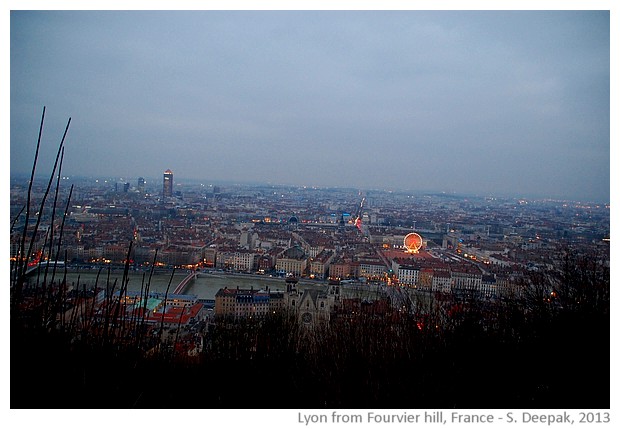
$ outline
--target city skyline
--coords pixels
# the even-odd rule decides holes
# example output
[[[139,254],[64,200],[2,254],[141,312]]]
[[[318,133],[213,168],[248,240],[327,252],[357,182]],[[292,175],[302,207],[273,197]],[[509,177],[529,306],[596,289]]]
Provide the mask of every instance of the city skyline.
[[[580,200],[607,203],[610,198],[610,91],[609,11],[11,11],[11,174],[30,172],[42,108],[47,107],[39,169],[50,168],[67,120],[71,117],[63,169],[65,175],[159,177],[166,168],[175,172],[176,180],[229,181],[369,189],[422,190],[468,194]]]
[[[198,186],[184,188],[183,198],[169,201],[158,194],[143,194],[90,180],[76,183],[62,226],[62,244],[48,246],[54,211],[44,208],[32,253],[35,264],[45,254],[63,255],[64,283],[86,289],[107,270],[107,276],[123,276],[126,293],[119,291],[98,303],[123,302],[122,321],[136,320],[136,301],[149,303],[145,337],[153,338],[166,322],[165,338],[185,345],[174,353],[178,358],[198,354],[204,358],[186,377],[175,377],[172,367],[156,373],[176,382],[176,391],[194,391],[178,384],[182,379],[199,388],[197,394],[162,399],[170,408],[178,397],[181,407],[216,407],[234,404],[244,384],[219,369],[223,352],[234,366],[257,369],[262,374],[285,374],[285,380],[272,389],[274,395],[294,389],[278,407],[388,407],[407,408],[487,406],[505,408],[537,405],[543,408],[606,407],[605,371],[609,337],[604,291],[609,288],[609,206],[553,201],[514,201],[497,198],[462,199],[446,195],[415,195],[376,191],[364,195],[355,190],[239,187],[221,193]],[[32,189],[24,182],[11,185],[11,217],[14,221],[10,255],[19,261],[21,232],[29,222],[23,208],[31,196],[41,198],[47,183],[36,183]],[[66,359],[80,386],[86,378],[100,397],[78,392],[78,396],[63,403],[120,404],[121,396],[101,393],[116,386],[108,375],[92,385],[91,367],[99,374],[111,364],[96,365],[91,359],[75,359],[88,364],[84,376]],[[297,342],[266,341],[290,346],[290,354],[271,353],[271,346],[222,341],[223,326],[244,327],[246,322],[258,323],[251,329],[256,338],[289,338]],[[126,392],[133,409],[160,400],[158,383],[150,390],[138,377],[154,378],[147,371],[133,370]],[[521,356],[544,356],[547,361],[565,363],[556,382],[538,360]],[[572,305],[569,296],[581,301],[584,315],[569,326]],[[26,373],[43,386],[54,386],[48,373]],[[590,363],[571,351],[577,346],[589,351]],[[282,316],[291,317],[298,325],[273,325]],[[91,314],[100,321],[109,307],[104,304]],[[574,365],[591,370],[572,373],[569,382],[565,375]],[[324,327],[310,338],[299,329]],[[534,338],[532,347],[522,352],[523,338]],[[474,381],[488,396],[471,394]],[[65,201],[69,191],[63,186],[57,200]],[[589,260],[597,263],[584,282]],[[302,366],[310,362],[311,385]],[[51,405],[50,395],[38,394],[39,400]],[[266,394],[267,403],[253,402],[258,408],[274,404]],[[440,342],[422,343],[418,334]],[[370,328],[358,336],[351,327]],[[28,394],[24,400],[31,404],[38,399]],[[557,328],[543,328],[557,319]],[[143,338],[121,333],[118,338]],[[229,338],[248,338],[241,332]],[[584,291],[575,296],[569,287]],[[233,344],[230,353],[221,344]],[[574,267],[580,275],[572,282]],[[508,321],[499,314],[514,314]],[[594,366],[602,375],[592,376]],[[568,317],[557,315],[564,308]],[[298,352],[309,344],[312,350]],[[358,376],[349,379],[352,368]]]
[[[9,0],[5,20],[5,130],[11,231],[6,274],[11,273],[10,362],[11,383],[5,395],[12,409],[29,408],[29,413],[8,413],[20,425],[50,423],[49,408],[68,426],[83,424],[87,409],[112,407],[97,423],[178,425],[180,407],[186,421],[277,427],[329,421],[331,425],[409,423],[427,427],[459,417],[508,419],[513,427],[569,417],[608,423],[615,399],[613,363],[616,335],[610,335],[610,211],[614,125],[618,87],[609,84],[618,60],[609,43],[619,36],[614,2],[493,2],[297,2],[293,4],[211,1],[201,12],[193,2],[158,2],[154,12],[135,2],[90,2],[79,11],[63,0],[48,6]],[[196,278],[185,292],[204,302],[228,286],[240,291],[283,290],[278,272],[285,247],[315,249],[324,242],[337,251],[308,256],[300,287],[330,285],[329,277],[352,276],[351,291],[368,284],[366,272],[389,273],[399,287],[375,286],[372,306],[355,301],[333,308],[333,329],[311,340],[281,324],[223,326],[205,333],[201,366],[169,365],[168,351],[181,356],[200,323],[160,331],[158,345],[176,345],[151,359],[124,359],[124,343],[130,349],[152,335],[118,335],[117,351],[89,347],[103,332],[82,329],[66,310],[76,295],[62,292],[57,311],[18,311],[48,274],[28,277],[33,288],[22,296],[13,260],[22,237],[35,231],[34,263],[48,250],[63,266],[63,283],[119,285],[129,291],[157,299],[187,282],[190,269]],[[430,316],[393,319],[404,285],[447,305],[465,297],[461,285],[470,282],[486,306],[458,307],[437,325]],[[564,291],[533,308],[494,305],[521,280],[538,281],[564,284]],[[56,152],[70,117],[58,194],[45,192]],[[43,108],[46,121],[32,194],[27,190]],[[421,232],[423,255],[404,254],[403,244],[410,231]],[[270,379],[257,398],[247,389],[258,373]],[[362,197],[366,202],[363,224],[369,236],[351,222]],[[165,197],[165,171],[174,172],[173,198]],[[337,325],[359,303],[358,323]],[[272,254],[272,268],[264,257],[250,262],[246,256]],[[165,411],[135,415],[142,406]],[[200,282],[194,269],[195,258],[202,265]],[[462,271],[470,265],[492,274]],[[56,342],[55,325],[67,340]],[[299,311],[296,327],[308,322]],[[254,332],[261,344],[245,341]],[[246,310],[246,301],[228,311]],[[167,310],[165,298],[154,310]],[[174,388],[162,390],[161,379]]]

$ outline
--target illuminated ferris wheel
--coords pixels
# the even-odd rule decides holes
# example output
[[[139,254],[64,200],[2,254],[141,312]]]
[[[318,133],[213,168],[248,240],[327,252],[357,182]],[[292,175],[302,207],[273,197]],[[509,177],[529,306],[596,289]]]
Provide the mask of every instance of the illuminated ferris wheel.
[[[404,245],[409,253],[418,253],[420,248],[422,247],[423,241],[421,236],[414,232],[407,234],[404,238]]]

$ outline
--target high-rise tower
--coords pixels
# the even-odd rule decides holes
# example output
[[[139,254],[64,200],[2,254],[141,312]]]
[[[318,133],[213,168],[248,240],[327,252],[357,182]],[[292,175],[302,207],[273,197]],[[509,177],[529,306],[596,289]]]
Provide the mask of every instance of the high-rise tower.
[[[163,196],[166,197],[171,197],[173,194],[173,172],[169,169],[164,172],[163,177]]]
[[[145,186],[146,182],[144,178],[143,177],[139,177],[138,180],[138,190],[140,193],[144,193],[145,191]]]

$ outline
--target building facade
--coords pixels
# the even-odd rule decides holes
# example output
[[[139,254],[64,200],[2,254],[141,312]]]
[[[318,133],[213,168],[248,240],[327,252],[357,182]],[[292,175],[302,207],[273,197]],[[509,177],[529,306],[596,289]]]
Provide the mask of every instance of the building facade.
[[[270,293],[264,290],[244,289],[237,288],[233,289],[224,288],[219,290],[216,294],[215,299],[215,316],[225,316],[237,318],[244,317],[263,317],[268,314],[270,307]]]

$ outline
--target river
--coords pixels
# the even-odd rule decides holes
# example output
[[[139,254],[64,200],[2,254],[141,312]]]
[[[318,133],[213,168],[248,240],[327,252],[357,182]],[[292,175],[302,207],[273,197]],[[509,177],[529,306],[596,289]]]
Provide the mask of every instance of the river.
[[[272,291],[286,291],[286,283],[284,278],[272,277],[265,275],[233,274],[213,272],[215,273],[201,273],[187,285],[183,293],[194,295],[201,299],[214,299],[219,289],[227,287],[232,288],[248,289],[253,288],[257,290],[268,288]],[[108,272],[102,270],[97,280],[97,270],[82,269],[67,271],[67,282],[70,288],[83,287],[90,288],[96,284],[100,287],[105,287],[108,282]],[[173,291],[180,282],[188,275],[189,271],[183,270],[175,273],[154,273],[150,279],[149,291],[165,293],[170,283],[169,294]],[[340,287],[343,296],[372,298],[377,296],[377,286],[364,284],[359,284]],[[127,287],[128,291],[140,292],[143,286],[149,282],[150,272],[140,272],[130,271],[128,275],[128,282]],[[327,281],[318,281],[301,279],[297,285],[300,290],[308,288],[327,290]],[[120,288],[123,275],[122,271],[110,272],[109,279],[110,285],[117,281],[116,290]]]
[[[198,277],[189,282],[183,293],[194,295],[202,299],[215,299],[215,295],[219,289],[226,287],[231,288],[249,289],[253,287],[256,291],[268,287],[272,291],[286,291],[286,284],[284,278],[257,275],[215,273],[199,273]],[[100,287],[104,287],[108,282],[108,271],[102,271],[97,280],[97,270],[80,270],[67,272],[67,284],[72,288],[85,286],[89,288],[96,284]],[[188,275],[187,270],[174,273],[163,273],[153,274],[150,279],[150,291],[165,293],[170,283],[169,294],[173,291],[180,282]],[[128,273],[128,281],[127,290],[132,291],[140,291],[149,281],[149,272],[133,272]],[[328,283],[322,282],[302,280],[297,284],[301,288],[307,287],[320,288],[326,288]],[[119,289],[124,274],[120,271],[110,273],[109,278],[110,286],[116,281]]]

